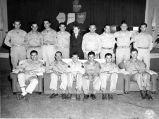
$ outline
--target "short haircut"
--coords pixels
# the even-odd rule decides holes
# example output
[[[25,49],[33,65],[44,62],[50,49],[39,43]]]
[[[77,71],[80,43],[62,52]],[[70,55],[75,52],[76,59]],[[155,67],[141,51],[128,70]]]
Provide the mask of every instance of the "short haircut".
[[[91,51],[88,53],[88,56],[92,55],[95,56],[95,52]]]
[[[106,28],[104,27],[108,26],[111,27],[109,26],[111,25],[107,24],[103,27]]]
[[[43,22],[48,21],[50,23],[51,23],[49,19],[44,19]]]
[[[71,54],[71,58],[72,57],[75,55],[79,56],[78,55],[78,54],[79,53],[75,52]]]
[[[140,28],[143,24],[144,25],[147,27],[147,24],[145,23],[141,23]]]
[[[59,24],[59,28],[62,24],[63,25],[66,27],[66,24],[63,22]]]
[[[16,20],[12,23],[19,22],[21,25],[21,21],[20,20]]]
[[[34,53],[36,53],[38,56],[38,52],[36,50],[32,50],[30,53],[30,55]]]
[[[138,54],[138,50],[135,48],[134,47],[131,51],[131,54],[133,52],[137,52]]]
[[[95,26],[96,29],[96,25],[94,24],[90,24],[89,27],[91,26]]]
[[[123,24],[127,24],[126,20],[122,20],[121,22],[121,26]]]
[[[62,52],[61,51],[57,51],[55,54],[55,57],[57,53],[58,54],[59,53],[62,57]]]
[[[105,59],[107,56],[111,56],[112,58],[112,54],[110,53],[106,53],[105,55]]]
[[[76,26],[79,30],[80,29],[79,25],[74,25],[73,28],[73,30]]]

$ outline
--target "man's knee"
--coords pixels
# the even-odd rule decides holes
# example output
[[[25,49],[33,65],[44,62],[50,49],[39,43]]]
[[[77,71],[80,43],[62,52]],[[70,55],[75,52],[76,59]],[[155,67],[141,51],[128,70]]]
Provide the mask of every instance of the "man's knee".
[[[143,75],[143,78],[150,80],[150,76],[151,77],[149,73],[145,72],[146,73],[143,73],[142,77]]]
[[[57,79],[57,75],[55,73],[51,73],[50,77],[51,75],[51,79]]]
[[[23,79],[25,76],[25,74],[23,73],[19,73],[18,75],[18,79]]]

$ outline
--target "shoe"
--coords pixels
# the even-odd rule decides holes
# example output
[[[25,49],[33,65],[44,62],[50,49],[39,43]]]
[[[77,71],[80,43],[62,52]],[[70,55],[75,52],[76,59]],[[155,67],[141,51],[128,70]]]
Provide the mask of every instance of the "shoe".
[[[16,96],[17,100],[21,100],[25,98],[26,97],[20,94],[17,94]]]
[[[30,95],[29,93],[24,96],[26,102],[29,102],[30,98],[31,93]]]
[[[106,98],[106,94],[104,94],[106,93],[102,94],[102,100],[105,100]]]
[[[113,100],[113,95],[112,94],[108,94],[108,100]]]
[[[80,94],[76,94],[76,100],[78,100],[79,102],[80,98]]]
[[[60,95],[62,96],[62,99],[67,99],[67,95],[65,94]]]
[[[84,94],[84,99],[88,99],[89,97],[88,93],[87,95],[85,94]]]
[[[129,94],[129,92],[127,91],[124,92],[125,94]]]
[[[72,94],[67,94],[66,97],[67,99],[71,99],[72,98]]]
[[[153,99],[150,93],[150,91],[146,91],[146,99],[151,100]]]
[[[146,92],[144,90],[140,90],[141,97],[142,99],[146,99]]]
[[[151,91],[152,94],[157,94],[157,91]]]
[[[52,94],[51,94],[49,98],[51,98],[51,99],[56,97],[57,96],[59,95],[54,93]]]
[[[91,94],[91,97],[94,101],[96,98],[95,94]]]

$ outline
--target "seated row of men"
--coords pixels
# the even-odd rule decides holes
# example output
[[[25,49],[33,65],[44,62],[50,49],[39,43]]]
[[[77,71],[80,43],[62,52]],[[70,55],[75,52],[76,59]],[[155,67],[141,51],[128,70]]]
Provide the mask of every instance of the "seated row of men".
[[[95,52],[96,56],[94,57],[104,59],[106,53],[110,53],[113,54],[114,59],[118,65],[121,61],[130,59],[130,47],[132,43],[134,47],[134,48],[138,49],[139,54],[138,58],[146,63],[148,70],[150,67],[150,51],[153,47],[152,36],[146,32],[147,24],[141,24],[140,28],[141,32],[135,34],[127,30],[128,26],[126,22],[122,22],[120,28],[121,26],[121,31],[115,32],[113,35],[110,31],[110,27],[111,26],[107,25],[104,27],[104,31],[100,36],[96,31],[96,25],[93,24],[89,26],[89,32],[84,34],[81,33],[81,31],[80,27],[76,26],[73,27],[73,32],[71,35],[70,33],[66,31],[66,27],[65,24],[60,24],[59,29],[61,30],[57,32],[50,27],[51,23],[47,20],[43,21],[45,29],[41,32],[38,32],[38,27],[37,23],[33,23],[31,27],[31,32],[27,33],[19,28],[21,25],[19,21],[15,21],[13,25],[14,29],[8,32],[4,43],[8,46],[11,47],[11,61],[13,66],[13,70],[17,65],[19,60],[29,58],[30,51],[34,49],[38,51],[39,57],[46,61],[47,66],[51,64],[54,57],[56,51],[61,51],[63,55],[64,58],[69,58],[69,55],[71,55],[75,52],[77,53],[80,59],[87,59],[88,53],[88,52],[92,51]],[[115,44],[117,45],[117,48],[115,48]],[[114,53],[114,48],[117,51],[115,52]]]
[[[116,64],[112,62],[112,54],[109,53],[105,54],[105,62],[100,64],[99,62],[95,60],[95,53],[91,51],[91,52],[88,53],[88,61],[82,63],[79,59],[78,55],[75,52],[72,56],[72,61],[68,63],[65,63],[62,59],[62,54],[59,50],[55,54],[55,59],[53,63],[49,66],[45,67],[42,61],[38,60],[38,52],[34,50],[30,52],[31,58],[24,61],[20,62],[20,64],[17,68],[18,72],[18,78],[19,84],[21,88],[22,94],[18,95],[18,99],[22,99],[26,97],[33,92],[36,87],[38,83],[38,74],[42,72],[42,73],[47,72],[51,73],[51,78],[50,87],[49,87],[53,92],[53,93],[50,97],[50,98],[54,98],[59,94],[57,93],[58,87],[58,80],[60,80],[60,88],[62,91],[62,99],[69,99],[73,96],[71,91],[72,87],[74,81],[76,81],[76,99],[79,100],[81,99],[81,94],[83,91],[84,95],[84,99],[88,99],[90,95],[91,99],[96,99],[96,92],[100,90],[102,90],[102,99],[113,99],[113,95],[111,95],[115,92],[118,78],[118,73],[123,73],[128,76],[130,77],[125,80],[127,80],[126,87],[129,87],[129,81],[132,80],[136,81],[139,87],[142,99],[152,99],[151,93],[150,90],[151,90],[150,75],[155,74],[155,72],[146,69],[146,67],[145,63],[137,59],[138,52],[135,48],[131,51],[131,55],[133,57],[129,60],[124,62],[124,66],[123,64],[124,69],[119,69],[117,65]],[[109,80],[110,82],[110,87],[109,91],[106,90],[107,86],[107,81]],[[29,82],[31,83],[27,86],[26,87],[26,82],[30,81]],[[129,88],[125,89],[128,93],[129,89]],[[92,87],[92,90],[90,90],[90,87]]]

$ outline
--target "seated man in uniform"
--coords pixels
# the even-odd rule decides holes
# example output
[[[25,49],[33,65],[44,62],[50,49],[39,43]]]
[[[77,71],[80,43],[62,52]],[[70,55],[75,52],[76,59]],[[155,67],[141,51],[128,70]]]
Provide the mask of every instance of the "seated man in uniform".
[[[73,53],[72,56],[72,61],[68,63],[68,68],[69,68],[68,72],[69,70],[68,77],[68,89],[69,93],[71,93],[72,85],[73,85],[73,81],[76,80],[76,99],[79,100],[80,100],[80,95],[82,87],[82,76],[84,73],[84,68],[82,62],[79,61],[79,58],[77,53]],[[72,94],[69,96],[71,99]]]
[[[62,62],[62,53],[59,51],[58,50],[55,54],[55,60],[51,65],[47,67],[47,70],[51,70],[51,76],[50,89],[53,90],[53,94],[49,97],[51,98],[55,98],[54,97],[58,96],[57,90],[58,80],[60,79],[61,81],[60,88],[62,91],[62,99],[66,99],[67,98],[66,91],[67,88],[68,74],[67,72],[68,66],[63,60]]]
[[[99,75],[100,77],[100,63],[94,60],[95,58],[95,53],[91,51],[91,52],[88,53],[88,62],[87,60],[84,64],[85,72],[83,75],[83,87],[84,95],[84,99],[88,99],[89,98],[90,88],[92,85],[93,87],[93,88],[91,92],[91,95],[90,95],[93,100],[96,99],[95,92],[96,94],[96,91],[100,90],[100,86],[101,84],[100,79]]]
[[[138,50],[137,49],[133,49],[131,52],[131,56],[132,58],[124,63],[125,70],[128,72],[129,78],[127,78],[126,83],[126,85],[131,85],[130,84],[130,80],[132,80],[136,81],[139,87],[142,99],[150,99],[148,100],[152,99],[152,97],[150,93],[151,86],[150,81],[150,72],[149,74],[146,70],[146,66],[144,62],[137,59],[138,54]],[[125,86],[127,87],[129,86]]]
[[[18,99],[24,99],[22,98],[26,97],[26,99],[28,99],[28,95],[32,93],[36,87],[38,83],[38,75],[39,75],[45,71],[43,64],[43,62],[39,60],[38,59],[38,52],[36,50],[32,50],[30,53],[30,55],[31,59],[28,59],[20,62],[18,67],[17,68],[18,72],[19,70],[18,77],[18,81],[22,92],[21,95],[18,95]],[[27,85],[26,87],[26,83],[29,83],[28,87]]]
[[[116,89],[116,87],[118,76],[118,66],[114,63],[112,61],[112,55],[111,53],[107,53],[106,55],[105,53],[105,62],[101,64],[101,69],[100,73],[101,72],[100,76],[101,80],[101,89],[103,92],[102,97],[103,101],[105,99],[113,99],[113,94],[112,96],[113,91],[117,90]],[[110,91],[107,91],[106,92],[107,82],[109,79],[110,81]],[[106,93],[108,92],[108,94]]]

